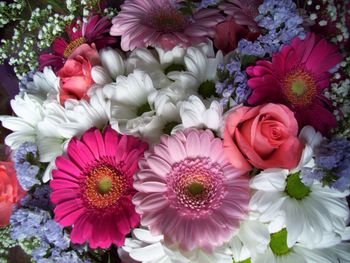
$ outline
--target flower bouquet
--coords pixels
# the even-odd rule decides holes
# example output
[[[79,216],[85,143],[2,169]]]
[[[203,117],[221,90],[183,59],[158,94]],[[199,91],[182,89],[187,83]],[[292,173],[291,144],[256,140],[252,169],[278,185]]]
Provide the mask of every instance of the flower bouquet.
[[[87,262],[164,263],[168,262],[231,263],[321,263],[350,262],[350,247],[349,208],[346,197],[350,194],[350,108],[349,1],[236,0],[220,1],[151,0],[99,1],[46,1],[36,9],[27,2],[16,0],[11,3],[0,2],[0,23],[1,27],[18,21],[11,38],[2,40],[2,59],[13,66],[19,79],[19,92],[11,101],[13,114],[0,116],[2,126],[10,130],[4,142],[12,150],[0,165],[0,253],[5,263],[11,247],[19,246],[31,257],[31,262]],[[31,11],[27,20],[23,16],[30,6]]]

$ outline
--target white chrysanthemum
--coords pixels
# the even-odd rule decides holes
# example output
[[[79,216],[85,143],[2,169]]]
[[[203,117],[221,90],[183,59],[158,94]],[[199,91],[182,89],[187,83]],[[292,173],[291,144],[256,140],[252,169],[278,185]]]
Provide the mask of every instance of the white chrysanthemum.
[[[174,263],[172,262],[181,263],[232,263],[232,258],[229,254],[226,247],[222,247],[210,254],[206,253],[201,250],[197,250],[190,252],[181,251],[175,246],[168,247],[164,244],[162,235],[154,236],[148,230],[138,228],[133,230],[133,238],[127,238],[123,247],[118,250],[119,255],[124,263],[134,263],[138,262],[147,263]]]
[[[53,163],[56,157],[64,152],[70,139],[75,136],[79,136],[92,127],[102,128],[108,124],[110,115],[110,103],[104,96],[101,90],[96,90],[93,95],[90,96],[89,102],[82,100],[67,100],[64,107],[57,102],[49,102],[44,105],[44,109],[47,114],[43,120],[38,125],[38,138],[37,143],[40,156],[40,161],[50,163],[49,167],[42,178],[44,182],[48,181],[52,178],[50,172],[54,167]]]
[[[343,231],[349,216],[349,209],[345,197],[350,193],[347,191],[341,192],[322,185],[318,182],[314,182],[311,186],[304,185],[301,180],[301,169],[312,162],[312,149],[311,145],[315,145],[320,139],[320,135],[315,133],[312,127],[306,127],[301,132],[301,139],[307,143],[299,165],[294,169],[290,170],[282,169],[266,169],[252,179],[250,186],[256,190],[251,199],[249,208],[258,213],[258,217],[261,222],[267,222],[275,220],[282,217],[288,233],[288,246],[292,246],[297,241],[302,241],[310,247],[314,247],[319,243],[326,232],[339,232]]]
[[[346,243],[341,243],[340,235],[333,233],[325,233],[315,248],[309,248],[307,244],[302,242],[298,242],[290,246],[287,243],[289,232],[284,228],[280,229],[277,231],[270,231],[268,226],[258,221],[248,220],[241,224],[238,234],[230,241],[230,246],[235,262],[247,260],[247,262],[258,263],[331,263],[340,262],[342,263],[349,262],[350,250],[350,244]],[[347,236],[350,229],[348,227],[343,234]]]
[[[215,56],[211,41],[209,44],[203,44],[200,46],[194,47],[190,47],[186,50],[186,54],[184,58],[186,70],[181,72],[177,71],[172,72],[168,73],[168,77],[174,80],[180,79],[181,75],[185,75],[194,77],[197,83],[194,91],[191,92],[194,94],[198,93],[205,98],[209,98],[211,96],[215,94],[215,82],[217,79],[217,69],[218,65],[223,63],[223,54],[219,50]]]
[[[119,76],[116,83],[108,84],[103,87],[104,94],[111,100],[111,124],[114,129],[123,134],[130,134],[144,138],[153,141],[159,139],[164,126],[164,122],[161,117],[157,116],[154,109],[154,104],[151,98],[155,98],[153,94],[157,92],[153,85],[152,81],[148,74],[141,71],[137,70],[127,76]]]
[[[151,100],[154,101],[154,107],[157,115],[161,117],[168,122],[175,122],[177,124],[181,123],[180,111],[179,110],[178,103],[187,99],[193,94],[193,90],[195,90],[197,83],[196,79],[192,75],[179,75],[179,79],[173,82],[167,87],[157,91],[158,92],[152,95]]]
[[[141,70],[148,73],[152,80],[156,89],[160,89],[166,87],[171,84],[171,82],[166,75],[169,66],[174,65],[183,64],[184,48],[176,47],[172,50],[168,51],[164,51],[159,48],[157,50],[159,55],[157,57],[157,53],[152,51],[145,48],[138,48],[133,51],[130,55],[126,61],[126,71],[129,73],[133,72],[136,69]]]
[[[100,49],[99,53],[102,66],[94,66],[91,71],[92,77],[95,83],[102,86],[115,81],[118,76],[124,75],[125,71],[125,63],[122,56],[120,55],[118,51],[111,48],[105,48],[101,50]]]
[[[196,96],[192,95],[185,101],[179,103],[178,105],[180,113],[182,123],[174,128],[173,132],[180,129],[184,129],[188,128],[193,127],[201,129],[205,129],[207,128],[217,132],[218,135],[220,135],[220,130],[222,126],[223,120],[223,109],[219,102],[213,101],[210,105],[208,109],[206,108],[201,99]]]
[[[251,257],[255,253],[263,253],[266,249],[269,244],[270,233],[266,227],[261,223],[259,221],[246,219],[246,220],[241,222],[240,227],[237,234],[230,240],[229,245],[231,249],[234,260],[238,262],[246,260]]]
[[[44,72],[36,72],[33,77],[33,81],[28,83],[26,92],[38,96],[44,100],[48,98],[48,97],[52,99],[56,100],[59,90],[59,85],[60,81],[59,77],[57,77],[51,68],[52,67],[45,67],[43,71]]]
[[[45,112],[42,105],[43,101],[36,96],[25,93],[23,93],[16,96],[11,102],[11,106],[13,111],[17,117],[13,116],[1,116],[0,119],[4,128],[14,131],[6,137],[5,142],[9,147],[13,150],[17,149],[22,143],[29,141],[36,142],[37,132],[37,126],[40,121],[44,118]]]

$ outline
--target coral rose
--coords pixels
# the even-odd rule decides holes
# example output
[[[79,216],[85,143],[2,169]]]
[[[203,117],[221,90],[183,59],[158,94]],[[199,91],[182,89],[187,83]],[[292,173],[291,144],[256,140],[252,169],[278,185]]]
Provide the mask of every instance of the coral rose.
[[[76,48],[73,53],[69,56],[62,69],[57,72],[57,74],[60,78],[60,101],[62,104],[68,99],[81,99],[87,97],[87,92],[94,83],[91,74],[91,67],[100,64],[99,54],[96,49],[95,45],[82,44],[82,45]]]
[[[0,227],[4,227],[8,225],[11,214],[12,214],[13,206],[18,203],[25,194],[25,193],[20,186],[18,182],[16,177],[16,173],[12,162],[0,162]]]
[[[269,103],[255,107],[247,107],[245,106],[237,107],[230,112],[226,119],[226,125],[224,133],[224,149],[227,157],[234,167],[248,171],[252,170],[252,166],[260,169],[275,168],[283,168],[290,169],[295,167],[300,160],[301,154],[304,146],[297,137],[298,131],[298,125],[293,112],[284,105]]]

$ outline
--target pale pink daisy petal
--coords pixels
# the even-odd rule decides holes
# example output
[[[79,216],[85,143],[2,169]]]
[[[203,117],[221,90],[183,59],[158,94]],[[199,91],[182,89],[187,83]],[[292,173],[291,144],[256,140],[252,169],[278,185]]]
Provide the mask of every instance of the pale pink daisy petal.
[[[215,28],[218,23],[224,20],[224,18],[217,9],[201,9],[195,12],[191,17],[181,12],[177,6],[182,4],[171,0],[126,0],[121,6],[121,10],[118,14],[112,21],[113,26],[111,27],[110,34],[114,36],[121,36],[121,48],[126,51],[141,47],[154,46],[159,46],[166,50],[171,50],[177,45],[184,47],[205,42],[209,37],[213,37],[215,33]]]
[[[210,130],[203,131],[192,129],[179,131],[173,135],[162,138],[160,144],[155,146],[153,150],[141,161],[142,169],[136,176],[134,187],[139,191],[132,200],[141,216],[141,224],[149,228],[153,234],[162,234],[166,243],[178,245],[183,250],[190,251],[200,248],[211,253],[217,247],[228,241],[233,233],[239,226],[240,220],[246,217],[249,200],[249,179],[245,172],[236,169],[225,159],[221,140],[215,137]]]
[[[140,219],[131,200],[136,191],[133,187],[133,176],[138,170],[137,163],[147,148],[147,144],[136,138],[126,135],[120,135],[108,126],[103,134],[96,128],[91,129],[82,136],[82,141],[74,138],[68,146],[68,158],[60,156],[56,160],[57,169],[53,171],[53,178],[50,183],[52,189],[51,200],[56,206],[54,210],[55,220],[64,226],[72,226],[71,242],[81,244],[88,242],[91,248],[108,248],[113,244],[120,246],[124,244],[125,237],[131,230],[139,224]],[[162,189],[159,185],[157,189]]]

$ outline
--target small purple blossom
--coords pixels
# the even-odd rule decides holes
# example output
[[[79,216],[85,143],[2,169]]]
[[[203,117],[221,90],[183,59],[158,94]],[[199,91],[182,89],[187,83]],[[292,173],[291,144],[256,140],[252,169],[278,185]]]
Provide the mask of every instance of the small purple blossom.
[[[39,158],[38,154],[38,150],[36,144],[32,142],[25,142],[19,147],[15,153],[13,158],[17,175],[18,180],[23,189],[27,190],[31,189],[35,185],[42,183],[38,180],[37,176],[41,168],[37,164],[39,163],[38,158]]]
[[[34,191],[29,194],[26,195],[21,201],[21,205],[30,208],[39,208],[46,211],[50,211],[53,210],[54,206],[51,201],[50,199],[51,189],[48,185],[41,185],[43,186],[36,187]]]
[[[350,142],[343,138],[336,138],[328,142],[322,143],[315,151],[315,167],[313,168],[306,169],[302,171],[303,176],[303,180],[305,183],[309,183],[314,180],[320,181],[331,186],[336,189],[342,191],[349,189],[350,185]]]
[[[248,97],[250,93],[250,89],[247,85],[247,76],[244,70],[242,70],[241,60],[238,58],[232,58],[230,62],[226,64],[218,66],[218,82],[216,82],[216,93],[222,97],[220,100],[220,104],[226,107],[230,101],[230,107],[234,106],[241,103],[244,103]]]
[[[219,4],[221,0],[202,0],[201,2],[197,4],[197,8],[199,9],[206,8],[210,6],[213,6]]]
[[[266,33],[259,36],[257,40],[253,42],[245,39],[240,40],[238,44],[238,49],[242,54],[263,57],[267,54],[270,56],[281,49],[284,44],[289,44],[293,38],[298,36],[302,37],[305,33],[302,25],[303,21],[302,17],[298,13],[295,3],[291,0],[265,0],[263,4],[259,6],[259,14],[255,19],[259,26],[266,29]]]

